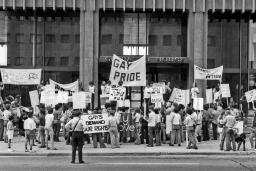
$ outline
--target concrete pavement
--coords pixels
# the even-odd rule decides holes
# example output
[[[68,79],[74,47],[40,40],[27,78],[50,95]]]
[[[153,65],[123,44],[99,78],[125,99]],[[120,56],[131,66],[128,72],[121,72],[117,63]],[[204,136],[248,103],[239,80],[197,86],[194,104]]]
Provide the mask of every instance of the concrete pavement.
[[[82,171],[86,170],[91,171],[109,171],[107,170],[116,171],[132,171],[156,171],[154,170],[164,171],[217,171],[215,170],[222,171],[254,171],[256,167],[255,158],[235,158],[237,159],[229,158],[222,159],[209,157],[207,158],[175,158],[173,157],[165,158],[157,156],[151,157],[137,157],[132,156],[120,157],[121,156],[112,157],[86,156],[82,159],[87,163],[83,164],[70,164],[70,157],[56,156],[52,156],[44,157],[40,156],[36,157],[35,156],[27,157],[19,157],[9,156],[5,157],[1,156],[0,159],[0,170],[3,171],[56,171],[68,171],[73,170]]]
[[[246,151],[234,151],[227,152],[219,150],[219,141],[210,140],[212,141],[201,142],[203,143],[198,144],[199,150],[189,149],[189,150],[185,148],[185,143],[182,144],[181,147],[175,146],[171,147],[167,144],[163,144],[162,146],[148,147],[145,145],[136,145],[129,143],[121,144],[121,148],[115,149],[111,149],[109,144],[106,148],[93,148],[91,144],[85,144],[83,151],[84,155],[89,156],[109,156],[140,155],[144,156],[147,155],[157,156],[162,155],[237,155],[256,156],[256,150],[250,150],[249,146],[249,142],[246,143]],[[64,139],[61,139],[61,142],[56,142],[55,147],[59,150],[47,150],[44,148],[38,148],[36,145],[33,149],[33,152],[25,153],[24,146],[24,137],[15,137],[14,141],[12,144],[12,148],[16,151],[12,152],[7,152],[7,143],[0,142],[0,156],[71,156],[71,146],[64,143]]]

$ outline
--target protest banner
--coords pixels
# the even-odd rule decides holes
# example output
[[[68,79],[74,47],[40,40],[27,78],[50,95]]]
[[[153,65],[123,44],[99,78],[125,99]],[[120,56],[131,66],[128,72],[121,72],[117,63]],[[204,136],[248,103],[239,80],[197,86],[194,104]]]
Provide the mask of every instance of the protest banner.
[[[159,93],[164,94],[165,92],[165,83],[164,82],[160,82],[158,83],[153,83],[152,88],[152,93]]]
[[[78,92],[79,90],[79,81],[78,80],[72,83],[66,84],[61,84],[54,81],[50,79],[49,78],[49,83],[52,84],[57,85],[61,88],[65,90],[73,91],[74,92]]]
[[[220,84],[220,89],[222,97],[223,98],[227,98],[231,97],[229,84]]]
[[[72,97],[73,101],[73,109],[82,109],[86,108],[86,92],[82,92],[82,91],[80,92],[74,92],[73,95],[73,99]]]
[[[163,101],[163,95],[158,93],[159,94],[151,94],[151,103],[162,103]]]
[[[91,115],[83,115],[81,116],[81,120],[85,123],[86,127],[86,128],[84,132],[85,134],[98,133],[108,132],[109,131],[108,120],[108,114],[95,114]]]
[[[217,67],[219,68],[208,69],[204,69],[199,67],[195,65],[194,66],[194,79],[210,80],[221,80],[222,78],[223,70],[223,66]]]
[[[123,82],[123,86],[127,87],[132,86],[146,86],[146,57],[144,56],[137,60],[133,62],[130,62],[126,61],[115,55],[113,55],[113,56],[110,75],[109,80],[111,81],[112,85],[118,85],[118,82],[121,81]]]
[[[5,69],[1,68],[0,71],[1,71],[1,75],[3,84],[7,84],[22,85],[36,85],[40,84],[41,78],[41,69]]]
[[[209,104],[213,103],[213,89],[206,89],[206,103]]]
[[[109,100],[112,101],[120,101],[118,100],[124,101],[125,99],[126,92],[126,88],[122,87],[117,87],[119,88],[111,88],[110,91]]]
[[[68,92],[66,91],[58,91],[57,98],[57,102],[60,103],[68,103]]]
[[[193,108],[196,110],[203,110],[204,100],[203,98],[194,98],[193,104]]]
[[[35,91],[30,91],[29,94],[32,108],[33,107],[34,107],[38,105],[39,105],[40,101],[39,103],[39,95],[37,90],[33,90]]]

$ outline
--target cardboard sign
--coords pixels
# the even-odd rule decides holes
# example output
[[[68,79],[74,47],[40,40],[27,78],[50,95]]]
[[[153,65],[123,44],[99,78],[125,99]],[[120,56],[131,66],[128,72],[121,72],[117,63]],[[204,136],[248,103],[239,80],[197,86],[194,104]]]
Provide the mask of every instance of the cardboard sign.
[[[217,67],[219,68],[208,69],[204,69],[199,67],[195,65],[194,66],[194,79],[211,80],[222,80],[223,68],[223,66]]]
[[[120,101],[118,100],[124,101],[125,99],[126,92],[126,88],[122,87],[117,87],[119,88],[111,88],[110,91],[109,100],[112,101]]]
[[[155,104],[155,108],[161,109],[162,107],[162,103],[160,102],[156,102]]]
[[[213,103],[213,90],[211,89],[206,89],[206,103],[208,104]]]
[[[161,94],[151,94],[151,103],[162,103],[163,101],[163,95]]]
[[[46,105],[52,105],[57,103],[56,100],[55,89],[55,85],[47,85],[43,88],[45,89],[41,92],[41,96],[40,103],[42,103]]]
[[[146,57],[144,56],[137,60],[133,62],[130,62],[126,61],[115,55],[113,55],[113,56],[110,75],[109,80],[111,81],[112,85],[118,85],[118,84],[119,81],[123,81],[123,86],[127,86],[125,87],[132,86],[146,86]]]
[[[256,100],[256,90],[254,90],[256,89],[245,92],[246,99],[248,103],[250,102],[254,102],[252,101]]]
[[[39,105],[40,101],[39,103],[39,95],[37,90],[33,90],[35,91],[30,91],[29,94],[32,108],[33,107],[34,107],[38,105]]]
[[[190,103],[189,92],[189,90],[183,90],[176,88],[174,88],[169,100],[169,101],[174,102],[179,104],[183,104],[185,106]]]
[[[229,84],[221,84],[220,86],[220,90],[223,98],[227,98],[231,97]]]
[[[164,82],[160,82],[158,83],[153,83],[152,89],[152,93],[157,93],[164,94],[165,92],[165,83]]]
[[[58,91],[57,98],[57,102],[60,103],[68,103],[68,92],[66,91]]]
[[[4,68],[0,69],[1,73],[2,80],[3,84],[7,84],[22,85],[36,85],[40,84],[41,78],[41,69],[2,69]]]
[[[131,107],[130,100],[129,99],[125,99],[124,104],[124,106],[130,108]]]
[[[193,104],[193,108],[196,110],[203,110],[204,100],[203,98],[194,98]]]
[[[216,103],[218,99],[219,101],[220,97],[220,91],[216,92],[214,94],[214,103]]]
[[[82,92],[77,92],[73,93],[73,109],[82,109],[86,108],[86,92],[84,92],[80,91]]]
[[[84,132],[86,134],[95,133],[99,133],[108,132],[109,130],[108,118],[108,114],[93,114],[89,115],[82,115],[81,118],[85,124],[86,126],[86,128]]]
[[[243,133],[243,129],[244,123],[243,121],[238,121],[240,122],[237,122],[234,128],[235,128],[238,135],[242,134]]]

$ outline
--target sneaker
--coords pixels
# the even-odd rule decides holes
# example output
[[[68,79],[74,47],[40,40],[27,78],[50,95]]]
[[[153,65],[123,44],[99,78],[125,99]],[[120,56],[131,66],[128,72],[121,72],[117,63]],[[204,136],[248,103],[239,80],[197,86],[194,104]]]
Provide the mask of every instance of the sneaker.
[[[27,149],[25,149],[25,152],[29,152],[29,150]]]
[[[72,161],[69,163],[74,164],[75,164],[75,161]]]
[[[79,161],[80,164],[86,163],[83,161]]]

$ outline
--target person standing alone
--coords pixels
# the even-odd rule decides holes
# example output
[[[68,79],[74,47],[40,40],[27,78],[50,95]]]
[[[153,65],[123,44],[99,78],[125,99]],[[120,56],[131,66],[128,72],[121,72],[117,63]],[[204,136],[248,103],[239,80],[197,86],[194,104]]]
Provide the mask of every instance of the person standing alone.
[[[72,143],[72,158],[71,163],[73,164],[75,163],[76,151],[77,150],[78,150],[78,154],[79,162],[80,164],[85,163],[82,159],[82,151],[84,142],[83,141],[83,133],[85,129],[85,125],[81,119],[80,117],[81,113],[79,110],[74,110],[73,112],[73,116],[74,116],[72,120],[71,120],[65,125],[65,129],[70,130],[71,130],[72,136],[71,145]]]

